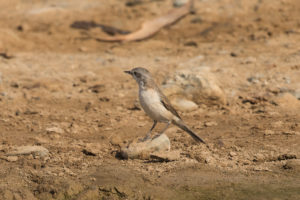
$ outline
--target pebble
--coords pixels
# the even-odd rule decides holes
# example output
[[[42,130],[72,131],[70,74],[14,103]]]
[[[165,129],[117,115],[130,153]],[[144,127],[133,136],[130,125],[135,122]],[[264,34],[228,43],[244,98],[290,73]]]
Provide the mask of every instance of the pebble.
[[[248,160],[243,160],[242,163],[244,165],[250,165],[252,163]]]
[[[213,121],[207,121],[209,122],[204,122],[204,126],[209,127],[213,126],[217,126],[218,125],[217,122]]]
[[[173,6],[176,7],[180,7],[184,5],[189,1],[187,0],[173,0]]]
[[[285,160],[295,159],[298,157],[294,154],[281,154],[283,155],[279,155],[277,159],[280,160],[278,161]]]
[[[130,0],[126,2],[125,5],[131,7],[131,6],[135,6],[140,4],[143,2],[139,0]]]
[[[21,32],[28,32],[26,31],[30,30],[30,26],[28,24],[24,23],[22,24],[21,24],[17,26],[17,30]]]
[[[95,177],[91,177],[90,180],[92,181],[96,181],[96,178]]]
[[[269,167],[260,166],[256,166],[252,169],[255,171],[273,171],[268,168]]]
[[[265,156],[261,153],[256,153],[258,154],[255,154],[253,161],[259,162],[260,161],[264,161],[265,160]]]
[[[299,172],[300,172],[300,159],[291,159],[293,160],[288,160],[284,166],[283,167],[284,169],[288,169],[293,170]]]
[[[184,99],[176,98],[175,100],[171,101],[172,105],[178,109],[178,110],[185,111],[189,111],[196,110],[198,107],[198,105],[192,101]]]
[[[277,121],[273,123],[272,122],[272,126],[275,128],[279,128],[283,126],[283,122],[281,121]]]
[[[50,128],[46,128],[46,131],[49,133],[56,133],[63,134],[64,132],[64,130],[58,127],[48,127]]]
[[[112,127],[107,127],[103,130],[108,131],[113,130]]]
[[[192,18],[191,23],[195,23],[193,24],[198,23],[202,23],[203,21],[203,19],[199,17],[197,17],[193,19]]]
[[[114,136],[111,138],[110,143],[113,145],[121,146],[123,143],[123,141],[120,136],[116,135],[117,136]]]
[[[82,47],[84,46],[80,47],[79,48],[78,50],[82,52],[87,52],[88,50],[88,48],[86,47]]]
[[[257,58],[253,57],[248,57],[244,59],[241,61],[241,64],[247,64],[256,63],[257,62]]]
[[[256,84],[260,83],[261,79],[261,77],[253,76],[250,77],[249,78],[248,76],[247,81],[251,83]]]
[[[290,135],[288,136],[296,135],[300,135],[300,132],[294,131],[289,131],[291,130],[287,131],[283,131],[282,134],[285,135]]]
[[[64,167],[64,172],[72,176],[76,176],[77,175],[68,168]]]
[[[270,135],[274,135],[274,131],[272,130],[265,130],[264,135],[266,136]]]
[[[235,152],[229,152],[229,156],[233,157],[238,155],[237,154],[236,152]]]
[[[189,41],[189,42],[184,43],[184,46],[187,46],[198,47],[198,44],[197,43],[193,41]]]
[[[215,159],[211,156],[207,156],[205,159],[205,163],[206,163],[211,166],[216,166],[217,164],[216,163],[216,159]]]
[[[116,107],[117,111],[123,111],[123,107],[119,106]]]
[[[17,156],[8,156],[6,157],[0,157],[0,158],[5,160],[9,162],[15,162],[19,159],[18,158]]]
[[[97,155],[96,152],[91,151],[93,150],[87,149],[83,149],[82,152],[83,153],[88,156],[96,156]]]

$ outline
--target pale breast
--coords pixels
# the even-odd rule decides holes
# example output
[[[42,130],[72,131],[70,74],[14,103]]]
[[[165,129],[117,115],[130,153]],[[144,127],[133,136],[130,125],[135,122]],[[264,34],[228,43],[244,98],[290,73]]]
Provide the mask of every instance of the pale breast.
[[[162,122],[166,122],[172,119],[172,114],[165,108],[161,102],[161,99],[159,95],[156,91],[152,89],[148,89],[144,90],[140,89],[139,94],[140,103],[142,107],[146,113],[148,115],[154,120],[156,120]]]

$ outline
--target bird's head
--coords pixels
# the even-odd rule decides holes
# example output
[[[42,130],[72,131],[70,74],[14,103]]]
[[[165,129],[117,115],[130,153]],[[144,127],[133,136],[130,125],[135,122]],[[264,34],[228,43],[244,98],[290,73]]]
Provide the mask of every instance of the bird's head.
[[[137,68],[135,68],[129,71],[123,71],[128,74],[129,74],[136,80],[139,85],[145,85],[148,81],[152,79],[150,72],[147,69],[139,67]]]

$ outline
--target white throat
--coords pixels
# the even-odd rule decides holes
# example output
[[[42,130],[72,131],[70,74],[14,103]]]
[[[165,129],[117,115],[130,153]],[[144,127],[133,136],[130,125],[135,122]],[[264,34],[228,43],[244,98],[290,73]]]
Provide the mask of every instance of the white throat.
[[[139,88],[143,90],[144,88],[145,90],[145,85],[144,81],[139,81],[138,85],[139,83]]]

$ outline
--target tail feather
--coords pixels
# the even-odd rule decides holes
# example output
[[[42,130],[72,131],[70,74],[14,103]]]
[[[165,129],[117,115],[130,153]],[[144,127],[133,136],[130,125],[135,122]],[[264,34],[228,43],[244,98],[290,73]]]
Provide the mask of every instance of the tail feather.
[[[173,124],[177,125],[177,126],[186,132],[192,137],[194,137],[192,138],[198,142],[201,142],[205,144],[206,144],[199,136],[188,128],[183,122],[184,121],[178,120],[180,121],[173,121]]]

